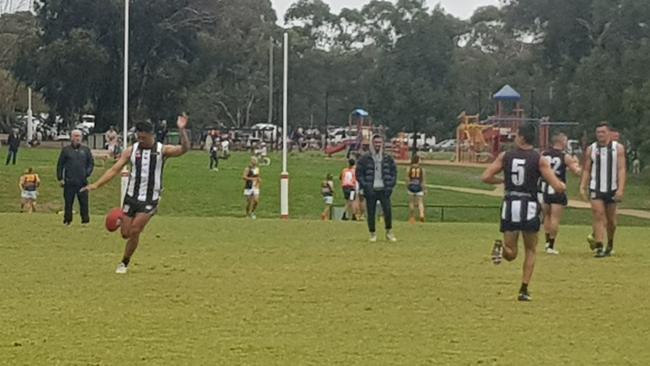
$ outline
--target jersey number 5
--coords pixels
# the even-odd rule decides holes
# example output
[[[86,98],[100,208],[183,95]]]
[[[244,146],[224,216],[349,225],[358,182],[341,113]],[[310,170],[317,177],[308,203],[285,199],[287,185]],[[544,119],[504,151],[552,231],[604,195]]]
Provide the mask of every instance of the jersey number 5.
[[[512,159],[511,177],[512,183],[516,186],[522,186],[525,181],[525,169],[526,159]]]

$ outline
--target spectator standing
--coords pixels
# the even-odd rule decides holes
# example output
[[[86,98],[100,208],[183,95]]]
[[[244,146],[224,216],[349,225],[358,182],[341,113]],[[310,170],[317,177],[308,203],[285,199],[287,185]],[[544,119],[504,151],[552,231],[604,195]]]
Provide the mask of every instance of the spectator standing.
[[[386,235],[387,240],[393,242],[397,241],[392,231],[392,215],[391,196],[397,181],[397,169],[394,159],[390,156],[385,154],[384,149],[384,139],[379,135],[374,135],[370,147],[370,152],[363,155],[357,163],[356,176],[360,186],[364,193],[366,199],[367,211],[367,220],[370,237],[370,242],[376,242],[377,238],[375,225],[377,202],[380,202],[384,216]]]
[[[9,165],[10,160],[14,166],[16,163],[16,159],[18,151],[20,144],[20,139],[17,130],[14,129],[10,134],[7,141],[8,145],[8,153],[6,161],[6,165]]]
[[[91,152],[89,148],[81,144],[82,138],[82,134],[80,130],[73,130],[71,136],[71,144],[63,148],[60,154],[57,166],[57,178],[64,191],[64,225],[70,225],[72,221],[72,210],[75,196],[79,202],[82,224],[87,224],[90,222],[88,201],[88,191],[80,192],[81,188],[86,186],[94,168],[94,161]]]

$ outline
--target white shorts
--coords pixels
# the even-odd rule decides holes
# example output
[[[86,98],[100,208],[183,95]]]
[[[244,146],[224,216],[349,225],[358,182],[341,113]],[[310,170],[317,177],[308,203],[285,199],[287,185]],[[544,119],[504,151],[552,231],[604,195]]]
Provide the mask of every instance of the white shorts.
[[[422,197],[425,195],[424,192],[425,191],[415,192],[408,191],[408,194],[409,196]]]
[[[332,196],[324,196],[323,199],[324,199],[324,203],[327,205],[332,205],[334,200],[334,197]]]
[[[38,192],[36,191],[27,191],[23,190],[21,193],[21,198],[27,200],[36,200],[38,195]]]
[[[259,197],[260,193],[260,192],[259,188],[253,188],[251,189],[245,189],[244,192],[244,196],[249,197]]]

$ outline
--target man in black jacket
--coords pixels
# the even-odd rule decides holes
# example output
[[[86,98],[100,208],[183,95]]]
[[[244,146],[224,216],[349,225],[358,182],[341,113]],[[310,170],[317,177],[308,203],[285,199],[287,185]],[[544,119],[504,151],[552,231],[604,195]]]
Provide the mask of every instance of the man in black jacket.
[[[64,200],[65,204],[64,215],[64,225],[70,225],[72,221],[72,209],[75,197],[76,196],[79,202],[82,224],[86,224],[90,222],[88,203],[88,191],[80,192],[81,188],[85,187],[88,183],[88,177],[90,177],[94,168],[94,162],[91,151],[88,147],[81,145],[82,135],[80,130],[73,130],[71,136],[71,144],[63,148],[60,154],[57,166],[57,178],[64,190]]]
[[[17,154],[20,144],[20,139],[16,130],[12,130],[12,131],[8,137],[7,144],[8,142],[8,155],[6,161],[6,165],[10,165],[9,164],[11,160],[13,165],[17,164],[16,163],[16,158]]]
[[[386,238],[388,241],[395,242],[396,238],[392,232],[392,217],[391,196],[397,181],[397,171],[395,162],[392,157],[384,153],[384,139],[378,135],[374,135],[370,147],[370,152],[361,157],[357,163],[356,174],[357,179],[366,199],[367,211],[367,219],[371,242],[375,242],[377,238],[375,226],[377,200],[381,205],[385,220]]]

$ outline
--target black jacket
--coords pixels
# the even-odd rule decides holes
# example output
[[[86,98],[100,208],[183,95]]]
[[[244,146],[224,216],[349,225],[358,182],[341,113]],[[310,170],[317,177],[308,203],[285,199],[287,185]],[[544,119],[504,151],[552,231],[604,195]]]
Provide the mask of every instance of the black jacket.
[[[88,147],[80,145],[77,149],[70,144],[62,149],[59,158],[57,166],[57,178],[59,181],[64,180],[65,184],[80,185],[86,185],[88,182],[88,177],[92,174],[94,167],[94,162],[91,151]]]
[[[8,138],[7,142],[10,151],[18,151],[20,144],[20,138],[13,134],[13,133],[8,136]]]
[[[371,153],[367,153],[361,157],[357,163],[356,170],[356,177],[361,187],[366,195],[370,192],[374,190],[373,186],[374,180],[374,172],[375,168],[374,163],[374,159]],[[384,190],[390,193],[392,193],[397,181],[397,168],[394,159],[390,156],[384,153],[382,161],[382,175],[384,186]]]

